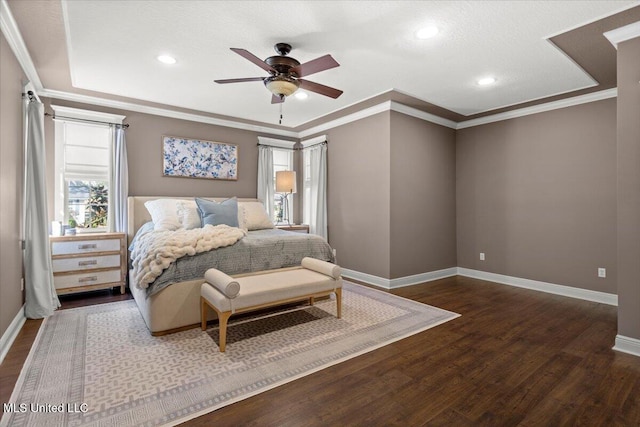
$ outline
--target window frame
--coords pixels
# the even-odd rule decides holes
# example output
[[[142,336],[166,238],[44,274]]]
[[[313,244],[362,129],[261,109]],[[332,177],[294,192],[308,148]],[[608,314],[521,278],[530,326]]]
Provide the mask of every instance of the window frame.
[[[70,179],[65,173],[65,163],[64,152],[66,145],[66,126],[75,124],[85,126],[95,126],[108,129],[114,124],[120,124],[124,123],[125,116],[80,109],[51,105],[54,111],[55,127],[54,150],[54,204],[55,210],[54,219],[65,224],[69,224],[69,202],[68,181],[100,182],[106,184],[109,196],[111,193],[110,184],[113,172],[112,156],[113,150],[113,132],[108,133],[107,150],[109,158],[106,177],[99,179],[89,176]],[[107,225],[93,228],[83,228],[83,232],[103,232],[110,231],[109,210],[107,207]],[[107,206],[111,206],[111,201],[108,197]]]
[[[274,212],[272,220],[276,225],[288,224],[286,221],[278,221],[277,206],[282,206],[282,193],[276,192],[276,172],[286,170],[295,171],[295,167],[294,150],[289,148],[273,147],[274,158],[273,163],[273,177],[274,199]],[[276,168],[275,152],[286,153],[288,156],[288,161],[285,169],[280,169]],[[295,209],[295,200],[293,196],[289,202],[289,215],[293,216]],[[292,222],[293,218],[289,218],[289,222]],[[277,165],[282,166],[282,163]],[[283,214],[282,218],[284,218]]]

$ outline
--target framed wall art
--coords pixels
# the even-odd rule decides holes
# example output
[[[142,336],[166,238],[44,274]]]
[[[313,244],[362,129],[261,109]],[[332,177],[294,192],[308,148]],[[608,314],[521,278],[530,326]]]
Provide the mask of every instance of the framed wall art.
[[[163,158],[163,176],[198,178],[226,180],[238,180],[238,145],[203,140],[166,136],[162,136]]]

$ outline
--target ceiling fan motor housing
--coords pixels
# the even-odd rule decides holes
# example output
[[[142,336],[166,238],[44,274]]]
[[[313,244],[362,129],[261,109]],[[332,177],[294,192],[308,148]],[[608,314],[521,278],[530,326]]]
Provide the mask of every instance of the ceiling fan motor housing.
[[[273,47],[280,55],[268,57],[264,62],[275,70],[272,75],[264,80],[265,85],[269,91],[282,98],[291,95],[298,89],[300,84],[296,79],[298,76],[290,70],[301,63],[293,58],[285,56],[291,51],[291,45],[284,43],[278,43]]]
[[[266,59],[265,62],[276,70],[278,74],[290,74],[290,69],[299,65],[300,65],[300,62],[293,58],[284,56],[271,56]]]

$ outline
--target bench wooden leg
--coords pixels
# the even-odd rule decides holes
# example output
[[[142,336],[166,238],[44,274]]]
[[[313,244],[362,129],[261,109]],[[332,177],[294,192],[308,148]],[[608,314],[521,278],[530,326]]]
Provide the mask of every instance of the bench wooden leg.
[[[223,313],[218,312],[219,324],[219,344],[220,352],[225,352],[226,346],[226,336],[228,320],[232,313],[230,312],[221,312]]]
[[[342,300],[342,288],[338,288],[335,290],[337,309],[337,318],[341,318]]]
[[[207,318],[207,303],[204,297],[201,297],[201,328],[204,332],[206,330]]]
[[[315,302],[315,298],[313,296],[309,298],[309,305],[312,306],[313,306]]]

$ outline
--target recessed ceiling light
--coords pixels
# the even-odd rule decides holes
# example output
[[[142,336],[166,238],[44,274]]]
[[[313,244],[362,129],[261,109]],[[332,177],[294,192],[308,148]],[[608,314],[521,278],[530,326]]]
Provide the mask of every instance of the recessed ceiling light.
[[[157,60],[163,63],[168,64],[174,64],[176,63],[176,59],[174,57],[167,55],[159,55],[157,58]]]
[[[308,94],[305,92],[301,91],[297,91],[294,96],[298,99],[303,100],[308,98]]]
[[[428,39],[433,37],[438,34],[439,30],[436,26],[429,26],[419,29],[415,34],[416,38],[421,39]]]
[[[484,77],[486,78],[482,78],[477,81],[478,85],[484,86],[493,84],[497,81],[496,80],[494,77]]]

